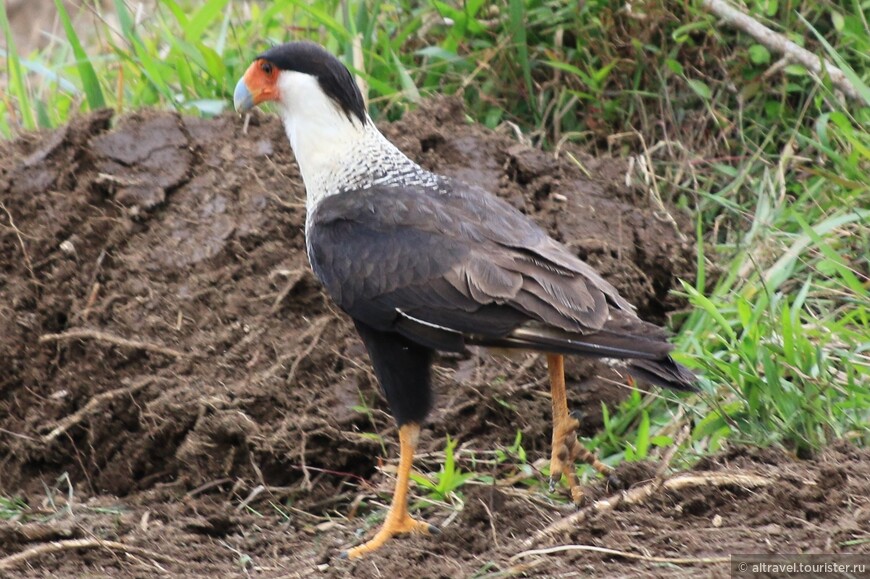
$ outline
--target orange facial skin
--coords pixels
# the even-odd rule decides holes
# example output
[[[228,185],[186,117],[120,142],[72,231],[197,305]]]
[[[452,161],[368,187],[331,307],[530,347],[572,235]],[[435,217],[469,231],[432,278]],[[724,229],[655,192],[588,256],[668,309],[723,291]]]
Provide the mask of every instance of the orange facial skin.
[[[279,69],[269,61],[262,59],[256,59],[249,67],[237,85],[234,96],[237,110],[246,110],[268,101],[278,101],[280,96],[277,84]]]

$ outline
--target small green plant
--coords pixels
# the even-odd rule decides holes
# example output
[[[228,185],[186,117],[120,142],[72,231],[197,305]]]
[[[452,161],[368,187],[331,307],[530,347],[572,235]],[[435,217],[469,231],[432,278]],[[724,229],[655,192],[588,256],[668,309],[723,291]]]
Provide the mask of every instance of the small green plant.
[[[19,497],[10,497],[0,496],[0,520],[11,520],[20,521],[25,517],[29,508],[25,501]]]
[[[438,473],[433,476],[433,480],[412,471],[411,479],[422,487],[428,490],[431,498],[440,501],[448,501],[453,494],[468,481],[474,478],[476,474],[472,472],[463,472],[456,466],[454,451],[458,442],[448,436],[445,448],[445,461]]]
[[[381,450],[384,455],[387,454],[385,442],[382,436],[375,432],[377,429],[375,418],[371,406],[366,399],[362,391],[358,389],[358,394],[360,403],[351,407],[355,411],[365,415],[374,432],[365,432],[360,435],[363,437],[375,441],[381,446]]]
[[[527,463],[527,459],[525,450],[522,445],[522,431],[518,430],[517,431],[513,444],[505,449],[496,449],[496,458],[498,465],[509,461],[524,465]]]

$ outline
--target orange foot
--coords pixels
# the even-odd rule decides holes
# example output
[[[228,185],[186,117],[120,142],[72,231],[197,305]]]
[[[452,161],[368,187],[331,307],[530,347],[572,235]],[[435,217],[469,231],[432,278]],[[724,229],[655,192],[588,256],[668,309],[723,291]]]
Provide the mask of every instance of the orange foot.
[[[354,559],[359,558],[378,549],[394,536],[407,533],[418,534],[433,534],[439,532],[438,528],[423,522],[417,521],[409,516],[407,507],[410,473],[420,428],[417,423],[406,423],[399,428],[400,447],[400,461],[397,473],[397,480],[390,509],[383,525],[373,538],[364,544],[343,553],[342,558]]]
[[[372,539],[365,543],[349,550],[342,554],[342,558],[355,559],[361,557],[378,549],[384,545],[388,540],[397,535],[406,534],[436,534],[441,531],[435,526],[414,519],[405,513],[403,518],[393,517],[395,520],[388,519],[377,533]]]
[[[581,484],[577,476],[575,466],[578,459],[592,466],[600,473],[606,476],[611,474],[612,468],[600,462],[596,456],[577,441],[577,430],[579,426],[579,420],[570,416],[554,420],[550,469],[549,491],[554,493],[556,485],[561,479],[562,475],[566,476],[572,500],[578,506],[583,503],[584,494]]]
[[[578,458],[594,467],[597,471],[608,476],[613,469],[600,462],[594,454],[580,444],[576,437],[579,426],[579,420],[568,412],[564,370],[564,359],[562,355],[548,354],[547,359],[551,390],[553,417],[552,443],[549,492],[554,492],[556,485],[561,479],[562,475],[566,476],[573,502],[579,506],[583,501],[584,494],[575,470],[575,462]]]

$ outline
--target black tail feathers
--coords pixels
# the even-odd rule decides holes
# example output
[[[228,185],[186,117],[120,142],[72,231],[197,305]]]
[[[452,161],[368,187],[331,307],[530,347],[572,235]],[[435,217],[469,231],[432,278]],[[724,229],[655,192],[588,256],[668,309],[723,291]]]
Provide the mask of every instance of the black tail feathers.
[[[665,331],[637,319],[636,323],[646,329],[653,329],[647,335],[633,334],[622,334],[607,330],[585,335],[572,333],[548,327],[530,326],[517,328],[507,336],[496,338],[473,336],[466,337],[466,343],[498,348],[519,348],[566,355],[577,355],[624,360],[629,373],[636,378],[654,385],[684,391],[696,390],[696,376],[687,368],[674,361],[668,353],[674,348],[667,341]]]
[[[691,370],[674,361],[671,357],[667,357],[660,360],[651,360],[633,359],[628,363],[629,372],[632,376],[661,387],[665,387],[683,391],[692,391],[697,390],[697,378]]]

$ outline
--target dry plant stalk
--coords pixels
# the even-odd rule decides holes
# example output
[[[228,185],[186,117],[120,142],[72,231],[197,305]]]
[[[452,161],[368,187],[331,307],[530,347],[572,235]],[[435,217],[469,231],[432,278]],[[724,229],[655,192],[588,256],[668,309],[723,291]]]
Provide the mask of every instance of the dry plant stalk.
[[[62,420],[58,422],[56,426],[53,430],[43,437],[43,442],[51,442],[77,424],[90,414],[96,411],[103,403],[123,395],[130,395],[147,386],[153,382],[153,378],[148,377],[138,381],[133,385],[104,392],[91,398],[88,403],[73,414],[66,417]]]
[[[118,542],[89,538],[53,542],[39,545],[0,559],[0,570],[7,570],[41,556],[70,550],[89,549],[95,549],[100,548],[172,563],[184,567],[185,563],[173,557],[143,548],[133,546]]]
[[[697,565],[695,564],[720,564],[730,562],[731,556],[717,557],[665,557],[646,555],[590,545],[564,545],[550,548],[525,551],[511,557],[510,562],[526,557],[573,551],[584,551],[595,552],[630,559],[656,563]]]
[[[729,25],[751,36],[757,41],[772,51],[784,55],[789,59],[802,65],[817,75],[822,75],[822,63],[833,84],[845,94],[851,98],[860,101],[864,100],[856,88],[848,79],[842,71],[829,61],[822,59],[779,34],[771,30],[750,16],[742,12],[724,0],[702,0],[702,5]]]
[[[136,340],[132,340],[120,337],[100,330],[82,328],[78,329],[73,329],[60,334],[47,334],[40,336],[39,343],[56,342],[73,340],[78,339],[90,339],[132,349],[137,349],[160,354],[176,358],[184,358],[189,355],[180,351],[157,344]]]
[[[594,514],[611,512],[621,505],[641,503],[651,497],[660,489],[671,490],[678,490],[689,487],[708,486],[737,486],[751,488],[769,485],[774,481],[770,479],[756,475],[721,472],[705,472],[681,475],[664,481],[658,478],[649,483],[597,502],[565,518],[558,521],[537,533],[526,542],[526,546],[532,546],[560,534],[571,530]]]

